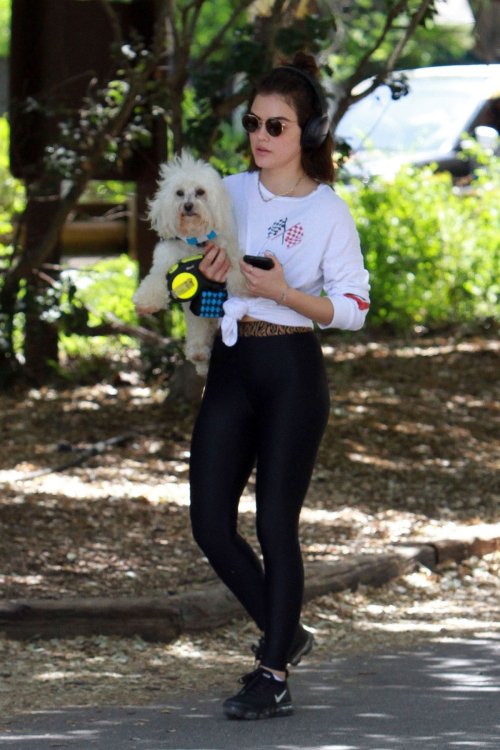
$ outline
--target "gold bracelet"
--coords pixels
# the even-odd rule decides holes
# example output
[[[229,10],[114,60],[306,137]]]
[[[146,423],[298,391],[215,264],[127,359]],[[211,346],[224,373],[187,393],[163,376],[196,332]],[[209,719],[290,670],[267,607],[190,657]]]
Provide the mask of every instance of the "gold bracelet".
[[[284,291],[278,300],[275,300],[276,304],[280,305],[281,304],[285,301],[286,295],[290,287],[287,283]]]

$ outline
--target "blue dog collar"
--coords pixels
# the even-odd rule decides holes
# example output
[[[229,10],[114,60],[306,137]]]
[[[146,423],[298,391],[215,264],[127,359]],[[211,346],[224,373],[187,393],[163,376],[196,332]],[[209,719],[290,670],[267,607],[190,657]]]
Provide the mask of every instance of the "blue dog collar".
[[[176,236],[176,239],[182,240],[190,245],[202,246],[208,241],[214,239],[217,235],[216,231],[212,231],[207,235],[200,237],[182,237]]]

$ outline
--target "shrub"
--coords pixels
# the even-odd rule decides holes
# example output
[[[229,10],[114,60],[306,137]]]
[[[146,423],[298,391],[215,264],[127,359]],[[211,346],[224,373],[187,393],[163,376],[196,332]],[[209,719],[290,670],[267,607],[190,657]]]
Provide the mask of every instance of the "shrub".
[[[336,192],[349,203],[357,224],[367,267],[371,276],[371,300],[370,321],[374,324],[388,324],[395,330],[406,329],[414,325],[438,325],[497,316],[500,310],[500,234],[498,230],[500,198],[500,158],[476,152],[479,163],[472,184],[465,188],[453,187],[449,173],[436,173],[431,166],[423,168],[403,167],[392,181],[374,178],[367,184],[355,181],[348,186],[336,185]]]
[[[25,189],[22,182],[12,176],[9,170],[9,157],[8,153],[9,135],[9,126],[6,117],[0,117],[0,244],[1,268],[5,267],[6,259],[13,249],[7,239],[12,232],[12,221],[14,214],[21,213],[24,209],[26,200]]]
[[[103,259],[85,268],[64,270],[61,275],[63,289],[58,314],[69,318],[77,314],[81,303],[98,314],[91,313],[88,321],[90,327],[100,323],[100,313],[110,313],[123,322],[130,325],[139,325],[139,320],[132,302],[132,297],[137,285],[138,268],[137,263],[124,254],[118,257]],[[89,337],[74,334],[60,333],[60,351],[70,357],[80,357],[116,355],[130,348],[136,349],[139,342],[125,335],[110,337],[103,336]],[[175,306],[170,313],[159,313],[158,325],[154,326],[159,334],[182,339],[185,335],[185,327],[183,314],[179,306]],[[71,320],[66,319],[66,325],[71,330]]]

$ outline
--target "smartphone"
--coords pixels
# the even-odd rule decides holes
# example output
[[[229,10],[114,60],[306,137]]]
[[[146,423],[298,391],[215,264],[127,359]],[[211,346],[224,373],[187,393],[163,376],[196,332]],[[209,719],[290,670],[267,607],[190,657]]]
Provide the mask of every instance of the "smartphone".
[[[255,267],[265,270],[269,270],[274,267],[274,263],[272,259],[264,256],[244,255],[243,258],[244,262],[249,264]]]

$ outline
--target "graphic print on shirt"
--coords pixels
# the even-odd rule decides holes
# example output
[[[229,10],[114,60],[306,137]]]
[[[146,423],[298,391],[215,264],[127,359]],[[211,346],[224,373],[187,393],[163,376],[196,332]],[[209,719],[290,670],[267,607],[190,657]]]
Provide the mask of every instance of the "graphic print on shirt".
[[[288,218],[280,219],[272,224],[268,229],[267,238],[273,240],[281,237],[281,244],[286,244],[287,248],[290,248],[300,243],[304,235],[304,231],[300,222],[287,229],[287,224]]]

